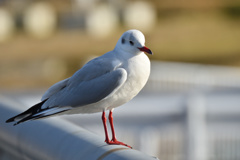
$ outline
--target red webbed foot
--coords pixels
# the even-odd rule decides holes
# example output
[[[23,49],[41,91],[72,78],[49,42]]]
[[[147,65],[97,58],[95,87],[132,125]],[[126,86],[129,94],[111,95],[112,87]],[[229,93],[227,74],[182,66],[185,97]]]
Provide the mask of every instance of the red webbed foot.
[[[110,141],[105,141],[107,144],[112,145],[122,145],[128,147],[132,149],[132,147],[126,144],[115,139]]]

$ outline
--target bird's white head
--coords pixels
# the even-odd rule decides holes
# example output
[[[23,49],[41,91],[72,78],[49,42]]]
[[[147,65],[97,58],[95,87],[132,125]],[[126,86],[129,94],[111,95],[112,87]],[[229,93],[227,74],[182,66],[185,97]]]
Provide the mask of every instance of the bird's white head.
[[[142,32],[138,30],[132,29],[134,30],[129,30],[124,33],[123,34],[118,41],[115,47],[115,50],[120,50],[125,52],[134,54],[138,54],[142,52],[148,53],[149,54],[153,54],[151,50],[145,46],[145,38]]]

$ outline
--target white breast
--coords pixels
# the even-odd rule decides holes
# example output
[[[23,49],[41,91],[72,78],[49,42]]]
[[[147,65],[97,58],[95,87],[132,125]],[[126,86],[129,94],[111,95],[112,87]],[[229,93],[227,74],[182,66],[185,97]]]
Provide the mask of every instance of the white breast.
[[[127,64],[124,64],[124,69],[126,69],[128,74],[128,77],[126,81],[122,87],[109,99],[108,106],[107,108],[109,109],[117,107],[127,102],[137,95],[145,85],[149,77],[150,73],[150,62],[148,58],[145,54],[140,54],[140,55],[132,57],[133,58],[129,59]]]

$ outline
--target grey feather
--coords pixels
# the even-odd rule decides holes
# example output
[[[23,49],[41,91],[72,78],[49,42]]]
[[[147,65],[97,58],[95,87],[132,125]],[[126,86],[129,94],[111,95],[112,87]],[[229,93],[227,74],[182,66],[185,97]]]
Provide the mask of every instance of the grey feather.
[[[127,73],[125,69],[121,68],[116,68],[116,66],[120,66],[121,64],[116,65],[112,65],[113,59],[106,60],[106,58],[100,59],[97,58],[87,63],[87,64],[82,68],[75,73],[71,78],[64,80],[52,86],[43,98],[49,98],[44,104],[42,108],[46,108],[46,107],[50,108],[56,106],[70,106],[74,107],[81,106],[97,102],[105,98],[116,91],[127,79]],[[54,92],[54,88],[58,89]],[[64,86],[65,88],[59,89]]]
[[[91,80],[87,81],[83,81],[77,85],[73,87],[70,87],[71,85],[65,88],[59,92],[49,98],[44,105],[49,107],[56,106],[70,106],[74,107],[81,106],[97,102],[105,98],[116,91],[126,80],[127,78],[127,73],[124,69],[120,68],[113,71],[105,74],[101,76]]]
[[[80,81],[87,81],[98,77],[102,75],[112,71],[120,67],[122,63],[120,61],[116,61],[116,59],[114,58],[106,58],[110,52],[109,52],[104,55],[100,57],[98,57],[90,61],[81,68],[81,69],[74,73],[74,75],[70,78],[69,83],[73,85],[74,85]],[[111,63],[114,61],[117,63],[115,64]]]
[[[61,81],[56,83],[47,90],[44,94],[41,99],[41,101],[43,101],[47,99],[64,88],[65,88],[69,79],[68,77],[67,79],[65,79]]]

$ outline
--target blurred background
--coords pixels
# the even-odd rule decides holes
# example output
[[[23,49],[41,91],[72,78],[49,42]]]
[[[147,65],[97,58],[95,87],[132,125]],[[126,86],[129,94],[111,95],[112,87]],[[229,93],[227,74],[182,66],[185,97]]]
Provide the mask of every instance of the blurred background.
[[[133,0],[57,0],[50,0],[46,1],[40,0],[0,0],[0,94],[11,98],[25,104],[29,107],[40,100],[41,96],[48,87],[60,80],[69,77],[89,60],[112,50],[121,34],[129,29],[139,29],[145,34],[146,46],[153,50],[154,55],[149,57],[152,63],[152,71],[149,81],[143,91],[129,103],[115,110],[115,125],[119,139],[146,153],[156,156],[163,160],[240,160],[240,154],[240,54],[240,0],[147,0],[143,1]],[[64,118],[93,132],[104,136],[99,114],[85,115],[62,116]],[[8,153],[0,152],[0,158]]]

